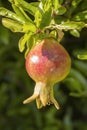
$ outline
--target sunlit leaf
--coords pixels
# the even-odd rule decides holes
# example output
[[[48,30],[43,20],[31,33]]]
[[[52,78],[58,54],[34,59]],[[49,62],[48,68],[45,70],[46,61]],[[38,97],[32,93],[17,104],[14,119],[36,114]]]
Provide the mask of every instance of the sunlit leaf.
[[[18,43],[20,52],[23,52],[25,48],[25,44],[26,44],[30,36],[29,32],[27,35],[27,32],[24,36],[23,35],[19,41],[19,45]]]
[[[12,6],[15,12],[19,17],[20,18],[22,18],[20,19],[26,22],[24,23],[28,22],[26,23],[30,22],[33,22],[31,19],[24,11],[20,6],[19,8],[19,5],[12,4]]]
[[[50,9],[52,9],[52,0],[42,0],[40,3],[42,7],[44,13],[45,12],[46,12]]]
[[[7,17],[8,18],[12,19],[21,23],[26,23],[22,20],[21,19],[21,18],[11,11],[3,7],[0,7],[0,15],[3,16]]]
[[[67,22],[62,22],[64,23],[60,24],[61,28],[65,29],[66,30],[70,30],[68,29],[72,30],[70,29],[76,29],[80,31],[84,26],[85,28],[85,23],[83,22],[78,22],[71,21]]]
[[[32,32],[31,34],[30,32],[28,40],[26,46],[27,44],[27,48],[25,52],[25,59],[27,55],[31,49],[34,45],[35,40],[33,34],[32,36]]]
[[[7,28],[11,30],[13,32],[23,32],[22,24],[21,24],[18,22],[7,18],[3,18],[2,20],[2,24]]]
[[[82,60],[86,60],[87,58],[87,49],[77,49],[73,51],[73,55],[77,58]]]
[[[21,39],[19,41],[19,48],[20,52],[23,52],[25,48],[26,47],[27,47],[25,54],[25,56],[26,56],[28,52],[32,47],[35,41],[34,40],[34,34],[33,36],[32,32],[27,32],[29,33],[25,33],[25,35],[21,37]],[[25,45],[26,45],[27,46],[25,46]]]
[[[35,13],[37,10],[36,3],[34,7],[34,3],[32,4],[31,2],[31,4],[23,0],[17,0],[17,1],[22,8],[26,11],[33,15],[35,15]]]
[[[80,37],[80,33],[75,29],[74,29],[70,31],[71,34],[76,37]]]
[[[36,31],[36,26],[34,24],[30,23],[26,24],[23,26],[23,31],[25,32],[29,31],[34,32]]]
[[[58,10],[58,9],[61,5],[60,6],[59,0],[53,0],[54,9],[57,10]]]
[[[78,58],[82,60],[87,60],[87,55],[77,55]]]
[[[37,27],[39,28],[42,17],[43,13],[40,9],[38,9],[35,14],[35,21],[34,21]]]

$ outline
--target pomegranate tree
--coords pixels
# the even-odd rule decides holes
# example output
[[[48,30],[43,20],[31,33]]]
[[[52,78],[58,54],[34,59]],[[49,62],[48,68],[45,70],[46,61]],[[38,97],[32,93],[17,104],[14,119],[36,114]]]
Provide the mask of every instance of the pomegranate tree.
[[[58,110],[59,106],[53,95],[53,87],[56,82],[59,82],[65,78],[68,74],[70,70],[71,64],[71,60],[67,52],[62,45],[59,44],[67,30],[71,35],[72,35],[79,38],[80,36],[80,32],[83,28],[87,27],[87,14],[86,10],[83,9],[80,13],[77,12],[77,8],[82,0],[79,0],[79,2],[76,2],[76,0],[66,0],[69,1],[63,0],[38,0],[38,2],[30,2],[32,1],[27,2],[26,0],[7,0],[11,3],[12,9],[10,10],[4,7],[0,7],[0,16],[2,16],[2,24],[13,32],[17,32],[22,33],[22,37],[20,39],[18,44],[20,53],[21,52],[25,51],[26,61],[26,69],[29,75],[36,83],[34,91],[34,94],[29,98],[24,101],[24,104],[28,103],[36,99],[37,107],[40,108],[47,105],[53,103]],[[78,58],[83,59],[87,59],[87,55],[80,55],[79,53]],[[37,44],[36,44],[42,37],[44,39]],[[53,39],[53,38],[57,39],[57,41]],[[28,53],[29,49],[31,51]],[[70,9],[70,14],[69,12]],[[51,38],[48,37],[53,37]]]
[[[59,105],[55,99],[53,95],[53,87],[55,83],[60,81],[64,79],[68,74],[70,70],[71,62],[69,55],[62,45],[61,45],[55,40],[51,38],[46,38],[42,40],[42,41],[32,48],[26,57],[26,69],[29,75],[36,83],[34,91],[34,94],[30,97],[26,99],[23,103],[25,104],[30,102],[36,99],[37,107],[40,108],[42,107],[50,104],[53,103],[57,109],[59,109]]]

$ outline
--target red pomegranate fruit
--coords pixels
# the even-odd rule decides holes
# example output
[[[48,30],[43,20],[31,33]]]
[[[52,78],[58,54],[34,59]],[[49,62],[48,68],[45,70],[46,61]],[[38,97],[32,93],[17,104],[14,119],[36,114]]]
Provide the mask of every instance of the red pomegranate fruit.
[[[59,105],[55,99],[53,95],[53,86],[55,83],[60,81],[64,79],[68,74],[70,70],[71,64],[71,60],[69,55],[62,45],[61,45],[55,40],[51,38],[47,38],[45,39],[44,39],[39,43],[31,49],[31,50],[28,54],[26,58],[26,68],[27,72],[29,75],[36,83],[34,91],[34,94],[30,97],[26,99],[23,103],[25,104],[30,102],[36,99],[37,107],[40,108],[43,106],[49,105],[49,104],[53,103],[57,109],[59,109]]]

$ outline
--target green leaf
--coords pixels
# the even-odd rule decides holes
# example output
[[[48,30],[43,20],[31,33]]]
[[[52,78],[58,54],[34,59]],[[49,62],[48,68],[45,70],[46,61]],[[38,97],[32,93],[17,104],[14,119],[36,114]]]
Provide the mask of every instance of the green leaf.
[[[32,2],[29,4],[37,8],[38,7],[40,2]]]
[[[54,9],[56,10],[61,6],[59,2],[59,0],[52,0],[52,4],[54,5]]]
[[[77,55],[87,55],[87,49],[85,48],[83,49],[79,48],[81,49],[77,48],[79,49],[74,49],[73,51],[73,55],[76,59],[77,57]]]
[[[80,21],[85,21],[86,20],[87,22],[87,9],[86,11],[80,12],[73,17],[73,20]]]
[[[77,55],[78,58],[82,60],[87,60],[87,55]]]
[[[66,12],[66,8],[62,6],[60,6],[57,10],[57,15],[62,15]]]
[[[33,15],[34,17],[36,10],[37,12],[37,8],[35,3],[35,7],[34,4],[26,2],[27,1],[21,0],[17,0],[17,1],[19,5],[20,6],[26,11]]]
[[[3,18],[2,20],[2,24],[7,28],[11,30],[13,32],[23,32],[23,28],[22,27],[23,25],[18,22],[7,18]]]
[[[35,42],[36,42],[34,37],[35,36],[31,34],[33,33],[28,34],[30,35],[27,42],[27,48],[25,52],[25,59],[27,55],[28,54],[32,47],[32,45],[33,47]]]
[[[1,16],[5,16],[6,17],[14,20],[19,22],[23,24],[26,22],[24,21],[17,15],[11,11],[5,8],[1,7],[0,8],[0,14]]]
[[[87,49],[77,49],[73,51],[73,55],[77,58],[82,60],[86,60],[87,58]]]
[[[66,12],[66,8],[61,5],[59,0],[53,0],[52,3],[54,7],[53,6],[53,10],[56,12],[57,15],[62,15]]]
[[[40,10],[37,10],[35,14],[35,21],[34,21],[37,27],[37,29],[40,25],[41,20],[42,16]]]
[[[77,5],[83,0],[73,0],[72,3],[73,6],[75,7],[79,6]]]
[[[10,42],[10,34],[9,30],[0,25],[0,43],[9,44]],[[1,49],[0,52],[1,54]],[[3,34],[4,34],[4,35],[3,36]],[[4,47],[3,46],[3,48],[4,48]]]
[[[87,97],[87,91],[83,91],[79,93],[73,92],[70,93],[70,96],[79,97]]]
[[[80,37],[80,33],[75,29],[71,30],[70,33],[74,36],[79,38]]]
[[[85,27],[85,23],[84,22],[80,22],[68,21],[70,22],[65,22],[61,24],[60,25],[61,28],[64,29],[68,30],[75,29],[81,31],[82,28]]]
[[[87,81],[83,75],[77,70],[73,69],[71,69],[70,76],[71,76],[79,81],[79,82],[82,86],[82,89],[87,90],[86,84],[87,86]]]
[[[60,15],[57,15],[55,16],[54,17],[55,24],[61,24],[62,22],[66,22],[67,20],[68,19]]]
[[[39,28],[42,29],[50,24],[51,20],[52,9],[51,8],[43,14],[40,22]]]
[[[13,5],[12,6],[15,12],[19,17],[20,18],[26,23],[27,22],[28,23],[29,22],[33,22],[27,15],[22,8],[17,6],[15,4]]]
[[[31,39],[32,33],[33,32],[28,32],[30,33],[24,33],[26,34],[22,37],[21,38],[19,41],[19,48],[20,52],[23,52],[25,48],[25,43],[26,45],[29,41],[30,37]],[[30,49],[28,45],[27,48],[29,48]],[[31,44],[33,43],[28,43],[30,44]]]
[[[25,52],[25,55],[24,56],[26,60],[26,57],[30,50],[28,47]]]
[[[52,9],[52,0],[42,0],[39,5],[39,7],[44,11],[42,12],[46,12],[50,9]]]
[[[59,0],[59,3],[62,4],[63,4],[64,0]]]
[[[25,48],[25,45],[28,40],[29,36],[30,35],[26,34],[22,37],[21,38],[19,41],[19,48],[20,52],[23,52]]]
[[[86,90],[87,92],[87,86],[86,88],[87,81],[83,75],[77,70],[75,69],[71,69],[69,76],[69,78],[67,78],[62,82],[66,83],[67,87],[69,88],[71,92],[70,91],[70,95],[74,94],[82,95],[82,92],[83,94]],[[73,96],[74,96],[75,95],[73,95]]]
[[[23,26],[23,32],[31,31],[32,32],[36,32],[36,26],[34,24],[30,23],[26,24]]]
[[[69,77],[71,78],[67,78],[63,81],[67,86],[70,90],[72,92],[76,92],[80,93],[82,90],[82,86],[79,81],[79,80],[75,78],[72,76]]]
[[[86,62],[79,60],[75,60],[73,63],[76,69],[78,69],[83,75],[87,77],[87,62]]]

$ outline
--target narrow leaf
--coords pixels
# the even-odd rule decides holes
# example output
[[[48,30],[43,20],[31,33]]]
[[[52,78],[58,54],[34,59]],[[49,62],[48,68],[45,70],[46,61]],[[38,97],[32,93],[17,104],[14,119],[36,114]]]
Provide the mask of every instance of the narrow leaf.
[[[77,55],[78,58],[82,60],[87,60],[87,55]]]
[[[27,15],[21,7],[19,7],[14,4],[12,6],[15,12],[19,17],[20,19],[21,17],[21,21],[22,19],[25,23],[28,22],[26,23],[30,22],[28,21],[33,22]]]
[[[37,7],[23,0],[17,0],[18,4],[19,2],[19,6],[20,6],[26,11],[33,15],[35,15],[36,10],[37,12]]]
[[[87,84],[87,81],[83,75],[77,70],[75,69],[71,69],[70,76],[72,76],[79,81],[79,83],[83,86],[81,87],[85,90],[87,90],[87,86],[86,88]]]
[[[41,0],[40,5],[39,3],[39,7],[43,10],[43,12],[49,11],[47,10],[52,9],[53,1],[54,0]]]
[[[61,6],[59,2],[59,0],[52,0],[54,7],[55,11],[56,10]]]
[[[80,33],[75,29],[71,30],[70,29],[70,33],[74,36],[79,38],[80,37]]]
[[[75,68],[79,70],[83,75],[87,77],[87,62],[85,62],[81,60],[76,60],[72,63],[74,63]]]
[[[82,91],[82,86],[78,79],[77,79],[72,76],[69,77],[71,78],[67,78],[63,81],[67,86],[69,88],[71,92],[75,92],[74,91],[79,93],[80,92]]]
[[[70,96],[79,97],[87,97],[87,91],[83,91],[79,93],[73,92],[70,93]]]
[[[21,38],[19,41],[19,48],[20,52],[23,52],[25,48],[25,45],[28,39],[29,35],[27,34],[26,34],[22,37]]]
[[[52,10],[50,9],[44,13],[41,20],[39,28],[42,29],[50,24],[51,20],[51,18]]]
[[[36,30],[36,26],[34,24],[30,23],[26,24],[23,26],[23,32],[32,31],[30,32],[35,32]]]
[[[2,20],[2,24],[7,28],[11,30],[13,32],[23,32],[22,24],[21,24],[18,22],[7,18],[3,18]]]
[[[28,54],[34,44],[35,40],[34,42],[35,38],[34,40],[34,34],[33,36],[31,32],[29,35],[29,37],[27,43],[27,48],[25,52],[25,59],[27,55]]]
[[[0,14],[1,16],[5,16],[6,17],[17,21],[23,24],[24,24],[24,21],[17,15],[11,11],[5,8],[1,7],[0,8]]]
[[[87,20],[87,9],[86,11],[80,12],[73,17],[73,20],[79,21],[83,21]]]
[[[62,6],[60,6],[57,10],[57,15],[62,15],[66,12],[66,8]]]
[[[71,30],[72,29],[76,29],[80,31],[84,26],[85,28],[85,23],[83,22],[77,22],[72,21],[68,22],[65,22],[61,24],[60,25],[62,29]]]
[[[20,52],[23,52],[25,48],[25,43],[26,45],[28,41],[32,34],[31,32],[27,33],[24,33],[26,34],[22,37],[21,38],[19,41],[19,48]],[[28,48],[29,48],[29,47],[28,46]]]
[[[37,27],[39,28],[41,21],[42,17],[42,13],[40,9],[38,9],[35,14],[35,21],[34,21]]]

